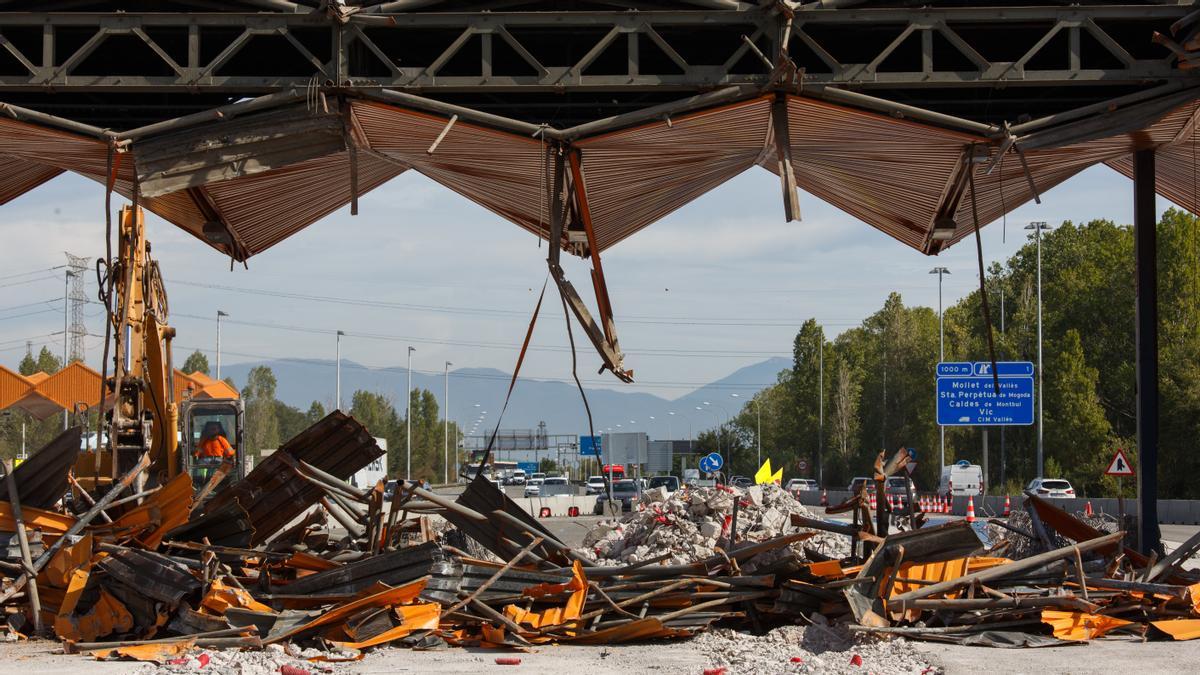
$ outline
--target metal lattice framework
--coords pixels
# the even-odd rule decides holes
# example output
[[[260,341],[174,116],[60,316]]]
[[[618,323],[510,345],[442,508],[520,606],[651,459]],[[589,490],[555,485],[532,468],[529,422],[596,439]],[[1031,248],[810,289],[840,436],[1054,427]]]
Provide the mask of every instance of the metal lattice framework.
[[[316,86],[349,91],[404,90],[532,122],[568,125],[727,85],[770,86],[782,58],[794,64],[796,86],[813,90],[833,86],[865,91],[896,101],[993,122],[1052,112],[1193,77],[1175,66],[1176,52],[1151,40],[1187,15],[1188,7],[1165,3],[1078,6],[813,9],[782,3],[728,10],[660,9],[613,11],[431,11],[383,14],[346,8],[324,11],[292,5],[299,11],[0,12],[0,89],[9,101],[114,128],[168,118],[245,95]],[[152,109],[127,94],[159,94]],[[1053,94],[1052,87],[1073,86],[1069,94]]]
[[[86,350],[85,339],[88,333],[84,318],[84,309],[89,301],[86,291],[85,275],[89,266],[90,258],[77,256],[67,253],[68,267],[71,275],[68,298],[70,305],[70,324],[67,330],[69,338],[68,363],[72,363],[77,361],[86,362]]]

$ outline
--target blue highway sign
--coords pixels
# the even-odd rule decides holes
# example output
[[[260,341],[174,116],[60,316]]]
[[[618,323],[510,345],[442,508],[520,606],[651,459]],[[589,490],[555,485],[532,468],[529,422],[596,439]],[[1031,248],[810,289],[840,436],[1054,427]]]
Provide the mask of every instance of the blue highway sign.
[[[600,436],[580,436],[579,439],[580,456],[594,456],[599,457],[602,449],[602,442]]]
[[[1034,421],[1034,365],[1029,362],[998,362],[996,366],[999,376],[999,395],[994,391],[991,362],[949,362],[937,364],[937,420],[940,426],[1032,425]]]

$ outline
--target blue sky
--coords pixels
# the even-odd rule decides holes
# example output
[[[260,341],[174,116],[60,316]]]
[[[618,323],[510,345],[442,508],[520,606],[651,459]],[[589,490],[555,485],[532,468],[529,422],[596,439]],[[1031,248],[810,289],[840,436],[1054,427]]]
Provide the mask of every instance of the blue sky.
[[[414,371],[440,372],[448,359],[458,367],[489,367],[510,371],[545,275],[545,250],[533,236],[412,171],[363,197],[357,218],[345,208],[230,272],[228,259],[157,217],[149,218],[149,235],[166,275],[179,361],[194,348],[215,349],[215,313],[220,308],[231,315],[222,330],[224,363],[276,358],[333,359],[335,330],[344,330],[342,357],[370,366],[404,365],[406,346],[415,346]],[[896,289],[908,304],[937,305],[937,282],[928,269],[942,264],[953,272],[944,282],[947,305],[977,285],[974,241],[969,238],[935,258],[924,256],[809,195],[801,194],[803,221],[784,223],[776,176],[755,168],[605,252],[604,264],[627,366],[636,371],[638,390],[673,397],[769,356],[789,356],[792,336],[805,318],[816,317],[832,335],[856,325]],[[15,367],[29,339],[61,352],[62,315],[63,270],[21,275],[64,264],[64,251],[93,258],[104,253],[103,189],[94,182],[67,174],[5,206],[0,261],[0,363]],[[1005,243],[999,221],[982,232],[987,260],[1007,258],[1024,241],[1026,222],[1101,219],[1131,221],[1132,184],[1104,166],[1093,168],[1009,215]],[[560,305],[551,287],[523,374],[546,379],[570,378],[570,359]],[[580,374],[588,384],[621,387],[612,377],[595,375],[600,362],[586,344],[580,346]],[[217,290],[204,284],[370,302],[367,306]],[[568,263],[567,273],[590,304],[594,304],[584,265]],[[86,310],[89,332],[102,334],[101,306],[92,304]],[[87,339],[89,363],[98,367],[102,337]],[[95,298],[95,280],[88,272],[88,296]]]

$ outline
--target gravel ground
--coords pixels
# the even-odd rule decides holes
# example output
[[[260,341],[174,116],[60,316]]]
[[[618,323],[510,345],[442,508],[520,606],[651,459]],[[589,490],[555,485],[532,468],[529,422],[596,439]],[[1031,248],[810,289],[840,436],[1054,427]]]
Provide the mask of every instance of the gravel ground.
[[[779,627],[761,636],[753,636],[727,629],[719,629],[699,635],[691,643],[709,658],[714,666],[726,666],[729,675],[741,675],[763,673],[797,673],[902,675],[941,672],[931,656],[917,651],[908,641],[897,639],[882,639],[852,634],[845,630],[824,625]]]

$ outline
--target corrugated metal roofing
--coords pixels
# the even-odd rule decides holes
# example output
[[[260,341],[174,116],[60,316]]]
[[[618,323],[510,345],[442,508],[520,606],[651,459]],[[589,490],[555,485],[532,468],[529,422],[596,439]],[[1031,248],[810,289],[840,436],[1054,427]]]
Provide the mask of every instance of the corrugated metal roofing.
[[[547,235],[549,216],[549,185],[552,178],[548,146],[538,140],[458,121],[448,131],[432,154],[428,151],[448,124],[448,119],[372,101],[352,101],[351,110],[371,149],[391,157],[508,220],[542,237]]]
[[[75,426],[65,430],[14,469],[13,474],[22,506],[43,509],[49,509],[63,497],[68,488],[67,474],[74,464],[81,445],[82,427]],[[0,501],[10,501],[7,481],[0,481]]]
[[[914,248],[922,249],[947,186],[959,163],[965,147],[982,139],[965,134],[800,97],[789,97],[788,104],[792,159],[797,182],[804,190]]]
[[[302,460],[344,481],[384,453],[364,426],[353,418],[339,411],[335,411],[282,445],[278,451],[262,461],[244,478],[212,498],[204,507],[205,513],[214,513],[236,501],[246,512],[254,528],[251,545],[256,546],[269,538],[318,501],[325,493],[309,482],[297,478],[291,465]]]
[[[32,389],[35,384],[28,379],[0,364],[0,409],[8,408]]]
[[[999,141],[798,96],[787,96],[787,110],[793,166],[799,187],[920,251],[936,252],[929,239],[935,218],[960,174],[963,152],[974,142],[994,152]],[[757,163],[777,171],[771,120],[772,97],[760,97],[577,140],[597,243],[603,251]],[[550,146],[540,139],[372,101],[351,100],[349,125],[357,143],[359,196],[411,168],[541,237],[547,236],[552,163]],[[345,150],[309,157],[321,149],[292,152],[291,139],[256,174],[230,164],[225,155],[206,159],[198,140],[222,127],[218,124],[192,131],[180,165],[160,151],[157,167],[180,168],[212,160],[215,171],[181,178],[188,187],[141,200],[145,207],[212,245],[239,258],[260,253],[351,201],[350,153]],[[1037,192],[1045,192],[1090,166],[1103,162],[1128,175],[1128,153],[1142,147],[1159,147],[1159,193],[1194,210],[1194,146],[1180,135],[1197,109],[1191,101],[1168,112],[1146,128],[1050,149],[1031,149],[1024,152]],[[19,121],[0,118],[0,204],[68,169],[103,182],[109,149],[102,141]],[[980,221],[991,222],[1034,197],[1020,161],[1011,152],[991,174],[975,169]],[[128,196],[134,182],[134,159],[140,148],[175,147],[152,137],[135,142],[117,157],[117,191]],[[947,246],[972,232],[971,203],[965,194],[952,214],[959,226]],[[205,223],[223,222],[235,241],[233,250],[204,238]],[[325,115],[324,127],[335,128],[331,116]]]
[[[769,141],[770,115],[773,96],[754,99],[581,140],[574,144],[580,149],[585,185],[599,249],[603,250],[687,204],[753,166]]]

